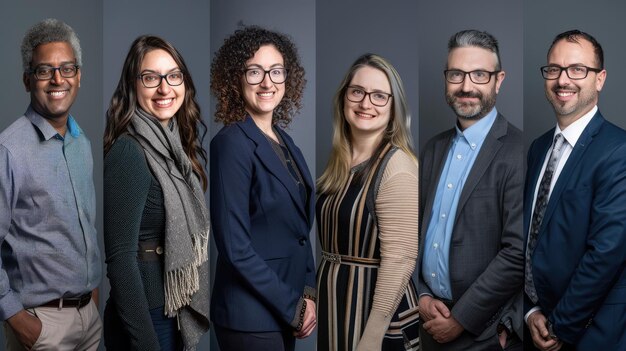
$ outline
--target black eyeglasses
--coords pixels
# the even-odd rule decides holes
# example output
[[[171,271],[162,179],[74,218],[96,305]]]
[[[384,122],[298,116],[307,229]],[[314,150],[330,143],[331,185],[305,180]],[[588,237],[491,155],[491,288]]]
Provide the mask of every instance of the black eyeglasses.
[[[562,67],[557,65],[549,65],[547,66],[543,66],[540,68],[543,78],[547,80],[554,80],[558,79],[561,75],[562,71],[565,71],[568,78],[574,80],[578,80],[586,78],[589,72],[589,71],[597,73],[603,70],[598,68],[593,68],[582,65],[574,65],[566,67]]]
[[[182,71],[175,71],[163,75],[152,72],[142,73],[136,77],[141,80],[142,84],[147,88],[155,88],[161,85],[163,78],[171,86],[177,86],[181,85],[184,81],[184,75]]]
[[[254,68],[249,68],[245,70],[245,78],[247,83],[251,85],[255,85],[259,84],[264,80],[266,75],[269,75],[270,80],[275,84],[281,84],[285,82],[287,77],[287,69],[283,68],[273,68],[269,70],[265,70],[259,67]]]
[[[461,84],[465,80],[465,76],[469,75],[471,82],[478,84],[486,84],[490,82],[491,76],[502,71],[498,70],[494,71],[476,70],[468,72],[460,70],[445,70],[444,73],[447,82],[454,84]]]
[[[363,101],[365,97],[369,95],[369,99],[373,106],[384,107],[389,101],[393,95],[388,93],[373,91],[375,92],[367,92],[362,88],[354,86],[348,86],[346,92],[346,98],[352,102],[359,103]]]
[[[54,67],[47,65],[41,65],[27,72],[33,74],[39,80],[48,80],[52,79],[56,71],[58,70],[62,78],[71,78],[76,76],[79,68],[77,64],[69,63],[68,64],[64,64],[58,67]]]

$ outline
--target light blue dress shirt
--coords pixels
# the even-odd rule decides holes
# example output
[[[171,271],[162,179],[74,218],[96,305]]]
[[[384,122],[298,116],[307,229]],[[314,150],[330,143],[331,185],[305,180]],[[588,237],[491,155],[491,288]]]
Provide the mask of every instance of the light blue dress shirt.
[[[442,173],[440,177],[432,209],[430,222],[426,232],[425,245],[423,249],[422,274],[426,283],[436,297],[451,300],[452,296],[449,271],[450,244],[455,221],[458,202],[467,177],[481,148],[483,143],[497,116],[497,110],[494,109],[470,127],[463,131],[456,127],[457,132],[451,144]]]
[[[72,116],[68,120],[68,129],[64,137],[60,136],[48,121],[29,107],[25,114],[0,134],[0,242],[1,248],[0,271],[0,320],[5,320],[24,308],[36,307],[60,297],[74,297],[89,292],[99,285],[101,278],[101,261],[95,225],[96,205],[93,178],[93,162],[90,143]]]

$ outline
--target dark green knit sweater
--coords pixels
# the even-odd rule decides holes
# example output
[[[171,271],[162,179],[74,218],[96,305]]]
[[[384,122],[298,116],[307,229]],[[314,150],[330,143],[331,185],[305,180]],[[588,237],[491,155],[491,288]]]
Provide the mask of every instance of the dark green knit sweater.
[[[127,348],[135,350],[159,350],[158,337],[152,326],[149,309],[164,306],[163,277],[163,260],[151,261],[137,261],[138,241],[153,240],[163,240],[164,235],[165,215],[162,189],[148,167],[143,150],[137,141],[130,136],[124,135],[115,142],[104,159],[104,238],[106,255],[107,273],[111,286],[110,298],[107,302],[107,312],[104,317],[114,319],[106,314],[116,312],[121,323],[105,323],[105,326],[120,324],[118,330],[105,330],[105,341],[108,336],[127,339],[130,344]]]

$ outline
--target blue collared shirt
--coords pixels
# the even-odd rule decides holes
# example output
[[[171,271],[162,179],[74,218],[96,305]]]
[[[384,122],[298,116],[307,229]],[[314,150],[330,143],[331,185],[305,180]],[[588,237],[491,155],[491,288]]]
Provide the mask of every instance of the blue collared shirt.
[[[458,203],[464,184],[485,139],[497,116],[497,111],[495,107],[491,112],[471,126],[463,131],[456,127],[456,134],[450,146],[446,160],[437,188],[429,225],[426,232],[425,243],[422,265],[422,277],[436,297],[451,300],[452,296],[449,272],[450,245]]]
[[[69,117],[65,137],[61,136],[46,119],[29,107],[25,114],[0,134],[0,320],[5,320],[24,308],[38,306],[57,298],[77,296],[89,292],[99,285],[101,278],[101,262],[95,225],[96,206],[91,145],[73,117]]]

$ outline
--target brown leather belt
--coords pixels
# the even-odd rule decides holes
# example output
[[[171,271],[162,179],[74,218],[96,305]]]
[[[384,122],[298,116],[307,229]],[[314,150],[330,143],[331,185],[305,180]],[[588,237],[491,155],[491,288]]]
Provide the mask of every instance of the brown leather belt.
[[[63,298],[57,299],[52,300],[46,303],[41,305],[40,307],[45,307],[66,308],[75,308],[80,309],[88,304],[91,300],[92,296],[92,292],[90,292],[85,294],[78,297]]]
[[[138,246],[137,259],[142,262],[155,261],[159,261],[163,259],[164,247],[160,240],[147,240],[143,241],[139,241]]]

